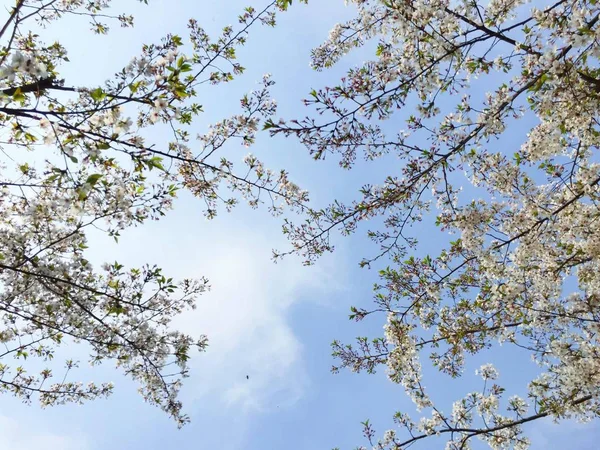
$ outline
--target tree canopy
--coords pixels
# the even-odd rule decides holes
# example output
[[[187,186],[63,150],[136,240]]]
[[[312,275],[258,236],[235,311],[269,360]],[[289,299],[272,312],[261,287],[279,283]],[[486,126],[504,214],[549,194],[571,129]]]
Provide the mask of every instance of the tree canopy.
[[[398,411],[393,419],[398,426],[380,435],[368,420],[362,425],[369,445],[380,450],[401,450],[416,444],[444,443],[447,450],[468,449],[478,438],[494,449],[525,449],[530,445],[524,425],[541,418],[592,420],[600,416],[600,259],[599,206],[600,9],[595,0],[533,1],[349,0],[356,8],[356,17],[333,28],[327,41],[312,51],[312,68],[322,71],[344,62],[344,56],[363,46],[373,58],[349,70],[337,85],[311,90],[305,103],[310,111],[305,118],[276,119],[276,104],[269,92],[274,82],[265,75],[260,88],[241,99],[239,112],[211,126],[208,132],[195,137],[194,126],[202,115],[200,87],[230,82],[245,71],[235,54],[255,25],[274,26],[276,11],[289,9],[292,0],[274,0],[261,9],[245,8],[237,23],[212,39],[195,19],[189,20],[187,37],[171,34],[146,46],[121,70],[101,85],[77,86],[60,73],[68,62],[68,42],[45,43],[36,30],[66,17],[89,20],[93,33],[106,34],[114,24],[130,27],[135,21],[108,0],[17,0],[0,28],[0,120],[3,128],[0,182],[0,340],[6,349],[0,354],[0,390],[28,401],[36,398],[45,406],[90,400],[112,393],[112,384],[83,384],[73,379],[77,362],[66,360],[66,370],[55,376],[54,354],[58,346],[87,343],[92,364],[110,361],[139,383],[142,395],[182,424],[187,421],[178,394],[193,349],[205,350],[208,338],[174,332],[171,318],[194,307],[196,298],[208,289],[207,279],[176,280],[154,265],[130,269],[115,261],[97,268],[85,258],[89,231],[95,229],[117,240],[124,229],[163,217],[179,190],[186,189],[201,200],[209,219],[245,200],[252,207],[264,205],[276,216],[286,207],[301,213],[301,219],[284,218],[284,231],[293,247],[274,256],[300,253],[308,265],[334,248],[333,242],[370,224],[366,232],[377,250],[360,261],[360,266],[380,268],[372,309],[352,307],[351,320],[382,320],[383,335],[359,337],[355,344],[333,343],[334,372],[345,368],[372,373],[383,367],[391,382],[402,385],[419,412]],[[379,183],[358,186],[355,201],[334,200],[324,209],[311,208],[307,193],[292,182],[287,171],[271,171],[251,154],[237,165],[223,151],[229,142],[252,146],[260,129],[299,140],[315,158],[336,157],[342,169],[351,170],[359,159],[389,161]],[[512,395],[496,381],[500,375],[490,362],[478,370],[483,385],[449,406],[438,404],[423,382],[423,365],[434,365],[442,382],[461,376],[472,355],[495,357],[491,349],[501,344],[514,353],[530,355],[539,367],[524,396]],[[163,142],[148,132],[153,126],[168,132]],[[43,370],[28,369],[33,359],[42,360]]]
[[[363,267],[384,261],[372,309],[353,308],[351,318],[359,321],[383,316],[385,324],[382,336],[360,337],[355,345],[332,343],[338,369],[373,372],[383,365],[391,382],[401,384],[421,412],[416,418],[402,410],[393,418],[404,431],[390,430],[379,439],[369,421],[364,423],[364,433],[373,448],[397,450],[428,441],[427,436],[443,436],[447,450],[467,449],[477,437],[496,449],[524,449],[530,445],[522,424],[545,417],[590,420],[599,417],[600,335],[599,197],[600,167],[598,163],[600,89],[598,7],[595,1],[524,2],[511,0],[471,1],[423,0],[351,0],[358,10],[354,18],[333,28],[328,39],[311,53],[315,70],[326,70],[358,47],[373,48],[372,59],[349,70],[338,85],[313,90],[305,102],[312,110],[305,119],[268,121],[270,133],[297,137],[317,160],[334,155],[343,169],[351,169],[359,157],[368,161],[389,158],[388,172],[378,185],[364,185],[354,202],[335,201],[325,209],[312,211],[305,222],[288,222],[283,230],[309,263],[332,249],[336,231],[349,235],[370,219],[368,234],[380,250],[362,260]],[[468,357],[499,345],[509,346],[514,353],[528,352],[539,367],[538,376],[529,382],[526,398],[510,396],[495,381],[498,372],[489,364],[479,369],[485,386],[457,400],[450,409],[437,404],[422,382],[422,364],[432,363],[445,377],[460,377]],[[422,251],[423,239],[438,243],[438,253],[431,255]],[[439,231],[420,233],[431,221]],[[448,241],[440,231],[455,235]]]
[[[67,360],[66,369],[55,375],[51,361],[59,344],[88,343],[92,365],[110,360],[141,385],[140,391],[148,402],[158,405],[181,424],[188,420],[177,397],[182,378],[186,376],[191,348],[202,350],[207,346],[206,336],[190,336],[174,331],[170,325],[173,316],[194,307],[195,299],[209,287],[205,279],[176,281],[154,265],[130,269],[115,261],[96,268],[85,258],[87,233],[92,228],[118,239],[122,230],[165,215],[179,189],[188,189],[204,203],[207,217],[214,217],[219,207],[230,209],[242,198],[254,207],[264,202],[275,215],[285,205],[296,207],[306,200],[306,194],[293,184],[285,171],[274,172],[250,155],[237,170],[221,149],[230,140],[250,147],[262,120],[274,114],[277,105],[268,93],[273,81],[265,75],[260,88],[241,99],[239,112],[211,126],[209,132],[194,138],[192,126],[203,109],[197,101],[199,86],[226,83],[245,71],[236,58],[236,49],[245,43],[251,26],[275,24],[275,12],[290,3],[273,1],[263,9],[245,8],[236,27],[226,27],[220,36],[212,39],[195,19],[188,22],[188,38],[168,34],[162,40],[145,45],[129,64],[100,86],[75,86],[61,76],[61,67],[68,63],[68,42],[43,42],[36,31],[57,20],[88,19],[94,33],[107,34],[113,24],[132,27],[134,18],[116,11],[110,1],[58,0],[17,0],[0,29],[0,122],[3,129],[0,210],[0,341],[7,349],[0,354],[0,390],[28,401],[37,397],[43,406],[88,400],[112,393],[112,384],[84,384],[74,379],[75,360]],[[163,142],[150,142],[146,130],[156,125],[169,133]],[[34,358],[48,363],[40,372],[26,369]]]

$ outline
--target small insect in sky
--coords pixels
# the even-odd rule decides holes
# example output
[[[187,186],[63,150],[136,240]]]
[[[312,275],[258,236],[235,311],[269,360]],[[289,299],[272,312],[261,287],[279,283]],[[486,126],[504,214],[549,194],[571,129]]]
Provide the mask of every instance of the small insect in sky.
[[[249,375],[246,375],[246,379],[249,379]]]

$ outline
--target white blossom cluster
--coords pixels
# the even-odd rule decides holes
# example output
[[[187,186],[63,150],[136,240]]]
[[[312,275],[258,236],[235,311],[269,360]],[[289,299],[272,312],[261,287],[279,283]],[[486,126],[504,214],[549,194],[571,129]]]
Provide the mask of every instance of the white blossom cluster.
[[[332,229],[350,235],[366,220],[374,219],[368,234],[378,246],[377,255],[365,258],[360,265],[371,266],[388,256],[391,266],[381,271],[373,310],[353,310],[352,319],[361,320],[379,312],[387,314],[384,334],[371,340],[361,336],[354,347],[334,342],[334,354],[345,368],[374,372],[377,365],[387,366],[390,381],[402,384],[419,409],[431,409],[444,416],[398,423],[411,433],[386,433],[377,449],[397,449],[426,441],[417,433],[447,436],[447,449],[467,449],[471,439],[481,439],[495,449],[528,448],[521,424],[543,417],[597,419],[600,402],[600,243],[598,226],[600,193],[600,5],[591,1],[531,2],[496,0],[486,2],[449,2],[441,0],[352,0],[357,11],[353,19],[333,27],[328,39],[312,53],[312,66],[321,71],[339,62],[342,56],[372,39],[377,51],[372,59],[349,70],[336,86],[313,90],[305,103],[316,112],[305,119],[274,123],[271,133],[297,137],[317,160],[334,153],[344,169],[352,168],[359,156],[369,160],[389,157],[390,172],[379,185],[363,185],[355,202],[336,202],[314,213],[306,223],[288,225],[285,231],[309,263],[333,247],[330,242]],[[525,381],[528,398],[510,397],[503,401],[493,366],[483,366],[478,373],[485,379],[486,391],[457,401],[447,416],[421,384],[421,365],[430,360],[438,370],[453,377],[461,376],[470,356],[502,343],[516,353],[528,352],[539,367],[539,377]],[[452,237],[428,231],[425,238],[410,228],[428,220]],[[439,255],[423,255],[417,242],[420,238],[439,242]],[[501,416],[498,411],[505,407],[510,414]]]
[[[18,51],[14,53],[10,59],[10,63],[0,66],[0,81],[12,83],[18,75],[27,76],[37,79],[43,79],[47,77],[48,73],[46,65],[33,55],[29,55]]]
[[[308,195],[289,180],[286,171],[272,172],[253,158],[246,160],[239,175],[225,153],[225,145],[238,138],[246,146],[252,145],[262,122],[275,113],[276,105],[268,93],[273,83],[266,76],[260,89],[241,100],[242,113],[226,119],[190,143],[195,117],[203,111],[195,101],[199,87],[229,81],[243,72],[234,50],[245,43],[252,24],[274,25],[275,3],[261,12],[248,7],[240,17],[238,28],[228,27],[214,40],[191,20],[188,40],[173,34],[142,47],[142,53],[100,86],[79,86],[61,76],[60,68],[69,61],[66,48],[59,42],[46,43],[32,30],[68,15],[89,21],[94,32],[106,34],[109,22],[131,27],[134,18],[114,13],[117,2],[69,0],[47,2],[19,0],[10,12],[0,36],[6,46],[0,56],[1,111],[3,154],[0,163],[0,342],[4,345],[0,358],[0,392],[16,396],[27,402],[37,400],[44,406],[91,400],[111,394],[114,385],[76,382],[78,361],[52,362],[57,346],[87,343],[91,365],[111,362],[140,384],[139,390],[146,401],[161,408],[181,426],[188,421],[178,396],[183,379],[187,377],[192,350],[205,350],[208,339],[202,335],[193,338],[173,330],[172,318],[195,306],[196,298],[208,289],[207,279],[174,280],[152,264],[130,269],[117,262],[96,266],[86,258],[90,228],[118,241],[124,229],[163,217],[171,208],[179,189],[188,188],[203,201],[208,215],[213,217],[218,207],[232,208],[239,193],[253,207],[270,197],[273,213],[280,213],[283,204],[301,209]],[[145,129],[152,126],[164,127],[151,141]],[[46,368],[36,371],[29,369],[29,362],[35,358]],[[226,188],[233,192],[231,200],[223,197]]]

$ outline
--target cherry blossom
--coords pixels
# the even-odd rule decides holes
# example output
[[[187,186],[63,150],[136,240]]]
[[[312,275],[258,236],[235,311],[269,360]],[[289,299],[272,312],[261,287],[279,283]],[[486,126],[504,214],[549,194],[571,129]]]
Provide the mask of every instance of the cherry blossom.
[[[427,442],[426,436],[441,435],[447,440],[446,449],[467,449],[472,439],[481,439],[494,449],[528,448],[525,424],[544,417],[596,420],[600,409],[600,327],[600,242],[598,233],[600,168],[598,154],[600,132],[599,5],[592,1],[525,2],[510,0],[451,2],[444,0],[347,0],[357,11],[351,20],[334,26],[327,40],[312,52],[312,67],[319,71],[344,62],[341,57],[359,47],[375,48],[375,54],[363,64],[349,69],[338,85],[312,90],[305,103],[312,111],[305,119],[267,121],[266,130],[299,139],[316,159],[335,156],[343,169],[352,169],[361,157],[367,162],[384,158],[390,171],[379,183],[361,186],[354,202],[333,201],[329,207],[310,212],[307,222],[286,221],[284,231],[309,264],[325,252],[333,251],[336,231],[347,235],[370,226],[366,234],[377,244],[377,251],[360,262],[363,267],[382,267],[372,309],[352,308],[352,320],[372,320],[384,313],[382,336],[360,337],[354,345],[333,342],[333,354],[341,368],[372,373],[384,365],[390,382],[401,384],[421,412],[415,420],[401,411],[393,418],[399,427],[389,431],[378,442],[372,423],[364,424],[364,434],[375,449],[399,449]],[[449,405],[439,404],[422,383],[423,365],[432,363],[441,378],[462,376],[471,356],[502,344],[516,353],[528,353],[538,366],[539,375],[527,383],[527,399],[513,396],[504,399],[504,389],[495,384],[498,373],[491,365],[480,368],[485,387]],[[436,255],[423,254],[419,238],[439,243]],[[445,233],[421,235],[417,232],[424,221]]]
[[[0,119],[4,129],[0,187],[0,340],[4,346],[0,356],[0,392],[11,394],[29,402],[37,398],[43,407],[70,402],[79,403],[111,394],[114,385],[77,382],[78,361],[52,361],[57,346],[87,343],[91,365],[110,361],[139,383],[144,400],[163,409],[181,425],[188,421],[178,395],[193,350],[204,351],[208,342],[205,335],[189,336],[173,330],[171,318],[194,307],[197,297],[208,290],[208,280],[175,280],[153,264],[130,269],[115,261],[96,268],[86,257],[87,233],[92,226],[118,241],[123,229],[159,219],[169,211],[179,190],[188,189],[197,196],[208,217],[214,217],[220,208],[229,209],[242,199],[254,207],[264,203],[277,215],[283,206],[302,209],[308,195],[289,180],[287,172],[266,170],[257,159],[234,164],[223,148],[235,141],[249,147],[262,123],[277,110],[268,90],[274,83],[266,76],[259,88],[242,99],[240,112],[212,126],[209,132],[192,138],[193,126],[203,109],[196,102],[197,90],[204,85],[226,83],[244,72],[234,50],[244,44],[252,27],[275,25],[275,13],[289,2],[273,1],[262,10],[246,7],[235,26],[226,27],[217,38],[210,37],[193,18],[188,22],[188,39],[172,34],[142,47],[139,55],[100,86],[76,86],[61,77],[60,68],[68,63],[68,42],[44,43],[31,29],[69,16],[73,20],[89,20],[93,32],[106,34],[112,25],[133,26],[133,16],[115,13],[118,2],[70,0],[51,1],[17,0],[0,27]],[[149,142],[145,128],[166,124],[166,140]],[[28,369],[31,359],[41,360],[44,370]],[[23,156],[26,149],[36,162]]]

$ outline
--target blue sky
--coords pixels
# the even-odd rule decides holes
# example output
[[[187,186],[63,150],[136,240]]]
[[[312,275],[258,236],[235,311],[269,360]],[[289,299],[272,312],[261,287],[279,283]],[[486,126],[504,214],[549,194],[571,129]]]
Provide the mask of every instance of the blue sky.
[[[359,423],[369,417],[379,432],[392,427],[391,418],[396,410],[414,411],[402,388],[387,381],[382,371],[375,375],[331,374],[330,343],[335,339],[348,341],[361,334],[377,336],[383,324],[380,316],[357,325],[346,319],[350,305],[367,306],[371,304],[371,287],[377,280],[376,270],[358,269],[358,260],[373,251],[363,233],[338,242],[338,250],[309,268],[293,257],[275,265],[270,260],[272,247],[286,248],[279,221],[270,217],[264,208],[255,211],[243,206],[210,222],[204,219],[200,203],[185,194],[177,201],[175,209],[164,219],[124,233],[119,246],[97,235],[91,238],[90,259],[97,262],[117,260],[128,265],[155,262],[176,278],[205,276],[210,279],[213,290],[199,299],[198,310],[177,319],[178,328],[192,334],[207,333],[211,342],[207,353],[194,355],[191,378],[187,379],[181,396],[192,423],[180,431],[162,412],[144,403],[133,384],[108,365],[92,371],[85,368],[85,349],[71,348],[63,350],[82,359],[81,380],[115,381],[116,393],[107,400],[43,410],[5,397],[0,404],[0,450],[54,449],[58,450],[143,449],[198,449],[243,450],[285,448],[289,450],[349,448],[364,444]],[[330,71],[318,73],[309,68],[309,51],[325,39],[331,26],[352,14],[342,0],[312,0],[309,6],[297,5],[280,17],[277,29],[253,28],[248,44],[238,54],[248,72],[234,83],[199,90],[206,112],[198,122],[198,131],[236,110],[239,99],[268,71],[278,83],[272,93],[281,106],[279,114],[289,117],[308,114],[300,101],[313,88],[335,83],[345,69],[370,57],[369,52],[355,52]],[[176,1],[152,0],[147,8],[130,2],[137,19],[136,29],[116,29],[106,37],[90,35],[85,22],[58,22],[45,32],[61,40],[70,51],[71,64],[62,69],[63,75],[81,86],[99,83],[137,54],[142,43],[155,41],[168,32],[184,34],[187,18],[194,17],[213,35],[224,25],[233,24],[247,1],[231,0]],[[383,172],[384,164],[360,165],[352,172],[341,171],[333,159],[316,163],[296,141],[262,136],[252,150],[272,168],[287,167],[296,183],[310,190],[314,200],[321,204],[335,197],[350,198],[362,182],[376,180]],[[593,450],[600,431],[574,423],[559,428],[545,422],[530,426],[531,436],[538,440],[535,449],[566,447]],[[487,359],[482,356],[468,364],[465,378],[456,384],[429,371],[424,380],[446,409],[463,393],[481,388],[472,372]],[[530,370],[530,363],[498,348],[492,356],[500,362],[501,382],[523,393],[522,374]],[[248,151],[236,143],[225,150],[233,161],[240,161]],[[424,238],[432,245],[438,238],[433,234]]]

